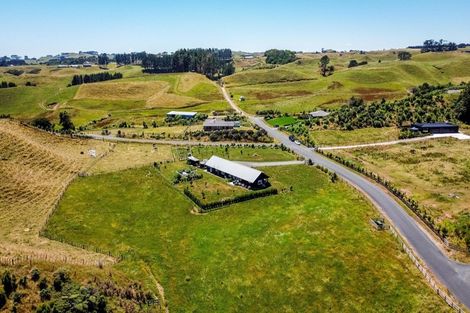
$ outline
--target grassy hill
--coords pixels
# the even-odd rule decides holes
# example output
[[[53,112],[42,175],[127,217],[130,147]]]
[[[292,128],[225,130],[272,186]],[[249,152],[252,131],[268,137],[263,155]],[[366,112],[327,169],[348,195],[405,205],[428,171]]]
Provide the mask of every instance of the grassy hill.
[[[353,96],[358,96],[368,100],[374,100],[399,98],[405,96],[410,88],[426,82],[431,84],[448,83],[457,83],[470,80],[470,55],[459,51],[455,52],[421,54],[414,51],[411,61],[398,61],[396,51],[386,51],[382,52],[368,52],[364,54],[343,53],[328,54],[335,69],[334,75],[323,77],[319,73],[318,62],[321,55],[311,54],[301,54],[298,61],[271,69],[252,69],[248,68],[224,79],[227,86],[237,100],[242,94],[247,100],[240,103],[241,107],[248,112],[254,113],[258,110],[272,109],[292,113],[312,110],[319,107],[324,108],[333,107],[343,103]],[[368,61],[367,65],[350,68],[346,67],[352,59],[359,61]]]
[[[14,68],[24,72],[18,76],[7,73],[10,68],[0,68],[0,81],[10,81],[18,84],[17,88],[0,89],[0,114],[9,114],[16,118],[27,120],[40,116],[46,117],[55,122],[58,121],[59,112],[66,110],[71,114],[76,126],[82,126],[103,118],[108,118],[106,123],[117,123],[124,120],[130,123],[140,123],[144,120],[162,120],[166,112],[172,109],[183,109],[208,113],[214,110],[224,110],[228,109],[216,84],[203,76],[195,73],[169,74],[154,75],[142,73],[140,66],[125,66],[117,68],[112,65],[109,70],[122,73],[124,78],[118,80],[68,87],[73,75],[95,73],[104,71],[97,68],[61,68],[42,66],[33,67],[29,66]],[[25,86],[28,81],[37,86]]]

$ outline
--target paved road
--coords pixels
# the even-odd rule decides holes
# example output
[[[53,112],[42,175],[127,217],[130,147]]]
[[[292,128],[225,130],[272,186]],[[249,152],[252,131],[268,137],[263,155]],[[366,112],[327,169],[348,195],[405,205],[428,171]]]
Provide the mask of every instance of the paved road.
[[[263,119],[244,114],[237,106],[228,95],[224,87],[222,88],[224,96],[230,105],[247,116],[253,123],[266,130],[268,134],[282,143],[300,156],[310,159],[315,163],[323,166],[335,172],[351,184],[356,187],[373,201],[392,222],[401,235],[405,237],[413,249],[420,257],[439,280],[465,305],[470,309],[470,265],[458,263],[448,258],[430,238],[429,236],[392,196],[378,186],[353,171],[338,164],[302,145],[297,145],[289,140],[287,135],[271,127],[265,123]]]

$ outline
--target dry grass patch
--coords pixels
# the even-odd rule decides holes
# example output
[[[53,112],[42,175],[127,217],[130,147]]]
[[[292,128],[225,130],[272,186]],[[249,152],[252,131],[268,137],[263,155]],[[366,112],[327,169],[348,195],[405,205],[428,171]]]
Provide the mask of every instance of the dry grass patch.
[[[138,167],[151,164],[155,162],[173,161],[173,156],[171,146],[169,145],[136,144],[132,143],[118,143],[113,145],[111,151],[104,157],[99,160],[88,172],[93,174],[118,171],[134,167]]]
[[[190,91],[193,88],[200,83],[207,83],[208,79],[202,75],[194,73],[183,73],[179,78],[178,84],[177,87],[178,91],[185,93]]]
[[[160,107],[161,108],[180,108],[203,103],[203,101],[192,97],[173,94],[168,92],[169,87],[167,87],[166,90],[163,90],[153,95],[147,99],[147,107],[152,108]]]
[[[100,156],[107,151],[107,144],[95,141],[81,140],[73,140],[38,131],[8,120],[0,120],[0,225],[0,237],[2,238],[0,252],[4,256],[22,255],[25,253],[33,258],[45,258],[52,259],[56,257],[62,258],[82,259],[89,255],[92,262],[92,254],[87,254],[61,244],[38,238],[39,233],[56,203],[68,185],[79,172],[93,163],[94,159],[87,155],[88,150],[95,149]]]
[[[159,81],[152,81],[150,82],[111,82],[87,84],[81,85],[74,99],[95,99],[118,100],[146,100],[163,91],[164,93],[168,88],[168,83]]]

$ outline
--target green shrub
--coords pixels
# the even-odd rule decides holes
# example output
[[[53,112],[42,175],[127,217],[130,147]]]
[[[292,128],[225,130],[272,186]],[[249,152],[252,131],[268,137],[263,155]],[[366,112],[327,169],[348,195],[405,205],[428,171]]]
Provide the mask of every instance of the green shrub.
[[[40,276],[40,272],[37,268],[33,268],[31,271],[30,276],[31,274],[31,279],[35,282],[39,280]]]

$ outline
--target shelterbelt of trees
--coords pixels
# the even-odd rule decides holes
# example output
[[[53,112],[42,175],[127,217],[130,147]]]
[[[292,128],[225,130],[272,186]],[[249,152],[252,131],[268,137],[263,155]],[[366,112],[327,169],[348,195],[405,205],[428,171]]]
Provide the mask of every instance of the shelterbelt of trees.
[[[112,74],[108,72],[102,72],[100,73],[93,74],[79,75],[74,75],[72,79],[71,85],[77,85],[91,83],[110,80],[119,79],[123,77],[122,73],[117,73]]]
[[[410,123],[445,121],[455,121],[459,119],[467,123],[470,118],[470,89],[468,85],[463,91],[458,101],[452,103],[444,99],[444,91],[448,89],[449,85],[432,86],[426,83],[414,89],[411,95],[401,100],[366,103],[363,99],[354,97],[350,99],[349,103],[345,104],[331,114],[329,118],[321,122],[326,125],[333,124],[341,129],[350,130],[369,127],[383,127],[396,126],[400,127]]]
[[[199,48],[197,49],[180,49],[173,53],[151,54],[144,52],[125,54],[119,54],[115,55],[115,59],[118,64],[139,64],[144,68],[144,72],[151,73],[196,72],[202,74],[211,79],[216,79],[233,74],[235,70],[232,53],[231,49],[205,49]],[[100,57],[100,61],[105,62],[105,58]]]

